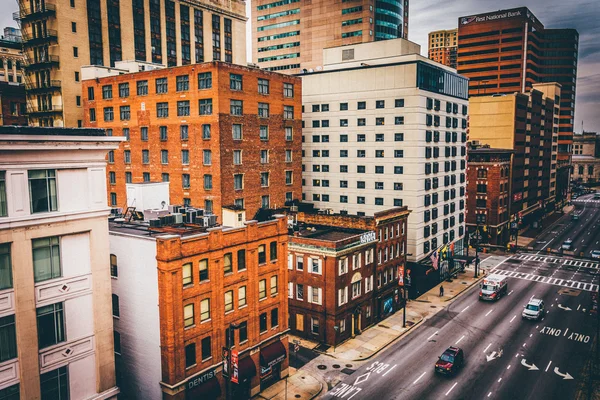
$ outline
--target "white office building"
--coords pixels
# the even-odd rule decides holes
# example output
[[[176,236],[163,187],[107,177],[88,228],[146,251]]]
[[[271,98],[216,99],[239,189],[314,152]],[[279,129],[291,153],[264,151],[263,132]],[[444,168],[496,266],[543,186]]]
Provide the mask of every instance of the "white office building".
[[[419,261],[443,245],[456,242],[461,247],[464,234],[465,202],[468,81],[452,69],[421,56],[419,45],[402,39],[324,49],[324,67],[318,71],[306,71],[303,75],[303,199],[320,208],[342,213],[368,215],[397,206],[407,205],[411,211],[408,221],[408,261]]]

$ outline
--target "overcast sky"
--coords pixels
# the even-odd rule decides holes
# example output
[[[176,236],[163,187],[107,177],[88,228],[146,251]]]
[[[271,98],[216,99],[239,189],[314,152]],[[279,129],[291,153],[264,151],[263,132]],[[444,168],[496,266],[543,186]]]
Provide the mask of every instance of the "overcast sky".
[[[502,9],[527,6],[540,21],[548,28],[574,28],[579,31],[580,39],[575,122],[575,131],[581,131],[582,121],[586,130],[600,132],[600,0],[504,0],[500,2],[496,0],[411,0],[409,20],[409,40],[419,43],[422,47],[422,54],[426,56],[427,33],[434,30],[456,28],[458,17]],[[18,9],[16,0],[0,0],[0,27],[17,25],[12,19],[12,12]],[[249,32],[247,45],[251,46],[251,36]],[[248,3],[248,16],[250,16],[249,7]]]

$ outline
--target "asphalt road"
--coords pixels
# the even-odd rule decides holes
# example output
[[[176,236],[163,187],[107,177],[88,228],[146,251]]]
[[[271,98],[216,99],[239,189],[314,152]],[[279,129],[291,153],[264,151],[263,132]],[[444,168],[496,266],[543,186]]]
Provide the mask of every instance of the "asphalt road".
[[[583,257],[591,257],[591,250],[600,250],[600,200],[593,200],[594,194],[589,194],[578,198],[572,202],[575,208],[570,214],[566,214],[548,228],[539,236],[534,244],[534,249],[541,252],[551,247],[552,251],[560,251],[563,242],[568,239],[573,240],[572,250],[576,256],[583,252]],[[579,220],[571,220],[574,214],[579,215]]]
[[[517,255],[502,262],[497,270],[517,274],[509,279],[509,295],[494,303],[478,301],[478,287],[474,287],[446,308],[424,323],[404,338],[363,366],[324,396],[329,399],[489,399],[573,399],[577,384],[582,378],[582,370],[593,340],[596,318],[588,313],[591,300],[589,291],[526,278],[531,275],[532,260],[519,260]],[[449,346],[458,346],[464,350],[466,358],[465,366],[453,377],[439,376],[434,373],[434,365],[439,355]],[[521,318],[522,309],[532,296],[543,299],[548,312],[540,322],[528,321]],[[538,266],[538,270],[547,269],[551,272],[555,265]],[[517,268],[530,268],[526,274],[519,273]]]

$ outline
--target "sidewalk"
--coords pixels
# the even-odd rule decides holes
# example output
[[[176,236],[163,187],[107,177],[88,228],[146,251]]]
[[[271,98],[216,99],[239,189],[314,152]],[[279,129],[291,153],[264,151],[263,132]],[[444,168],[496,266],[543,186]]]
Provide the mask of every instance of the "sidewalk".
[[[370,358],[415,327],[424,321],[430,318],[453,301],[462,293],[482,279],[485,274],[484,269],[480,267],[480,274],[478,279],[474,279],[474,270],[472,267],[467,269],[451,282],[443,282],[444,290],[444,297],[439,297],[439,284],[418,298],[407,303],[406,328],[403,328],[403,311],[399,310],[393,315],[373,326],[365,330],[360,334],[335,347],[335,352],[332,346],[324,354],[339,360],[347,362],[351,361],[355,362],[365,360]],[[300,340],[302,346],[313,349],[319,344],[305,340],[290,335],[290,340],[295,339]],[[491,267],[497,263],[485,267]]]
[[[252,398],[256,400],[267,399],[281,400],[290,399],[312,400],[323,390],[323,385],[314,377],[304,370],[297,370],[291,367],[289,368],[290,374],[286,381],[285,379],[279,381]]]

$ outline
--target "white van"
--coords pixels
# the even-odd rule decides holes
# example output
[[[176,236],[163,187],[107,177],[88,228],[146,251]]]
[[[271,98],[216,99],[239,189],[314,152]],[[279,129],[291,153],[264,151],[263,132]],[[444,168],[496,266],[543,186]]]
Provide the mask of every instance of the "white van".
[[[490,300],[494,301],[499,299],[499,298],[507,293],[508,285],[508,279],[506,276],[497,274],[491,274],[485,278],[480,285],[479,300]]]

